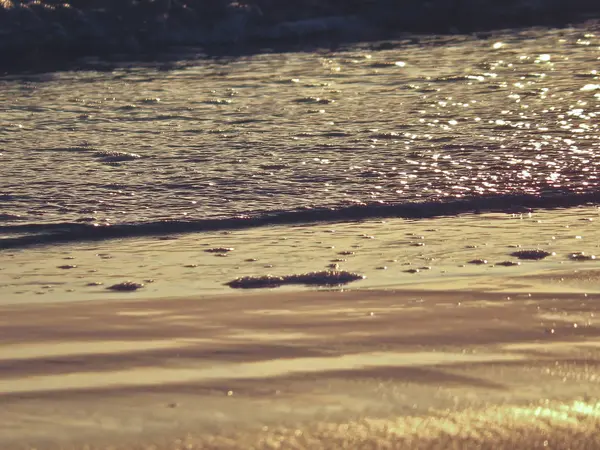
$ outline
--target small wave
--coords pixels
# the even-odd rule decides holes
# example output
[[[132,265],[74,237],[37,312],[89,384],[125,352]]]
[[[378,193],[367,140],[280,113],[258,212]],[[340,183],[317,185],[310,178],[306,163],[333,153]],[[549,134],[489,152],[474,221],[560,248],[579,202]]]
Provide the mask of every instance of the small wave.
[[[455,216],[459,214],[493,212],[521,213],[531,208],[545,208],[549,209],[579,206],[587,204],[600,204],[600,190],[586,193],[556,193],[541,195],[524,194],[472,197],[459,199],[391,204],[387,203],[359,204],[350,206],[283,211],[276,211],[260,214],[188,221],[176,220],[165,220],[142,223],[119,224],[113,225],[94,223],[20,224],[0,226],[0,236],[8,236],[0,239],[0,250],[63,243],[146,236],[162,236],[172,234],[250,228],[275,225],[288,225],[306,223],[335,222],[390,218],[420,219],[444,216]]]

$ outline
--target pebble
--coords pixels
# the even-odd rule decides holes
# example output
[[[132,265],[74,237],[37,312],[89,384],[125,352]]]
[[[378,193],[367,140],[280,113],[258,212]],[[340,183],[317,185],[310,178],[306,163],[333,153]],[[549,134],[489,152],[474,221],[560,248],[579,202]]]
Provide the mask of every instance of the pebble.
[[[421,271],[418,269],[414,268],[412,269],[408,269],[403,272],[410,273],[418,273]]]

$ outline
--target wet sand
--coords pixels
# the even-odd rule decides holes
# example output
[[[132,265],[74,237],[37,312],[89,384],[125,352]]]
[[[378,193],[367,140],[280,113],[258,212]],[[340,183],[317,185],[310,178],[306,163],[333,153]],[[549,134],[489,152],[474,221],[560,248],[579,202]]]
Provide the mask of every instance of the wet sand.
[[[503,214],[411,221],[366,222],[278,228],[210,235],[183,235],[174,240],[112,241],[92,249],[83,245],[32,249],[2,255],[0,277],[0,447],[4,449],[339,448],[517,448],[590,449],[599,448],[600,402],[597,367],[600,355],[598,262],[570,260],[570,251],[592,254],[598,245],[595,207],[512,216]],[[224,284],[237,276],[275,274],[320,270],[337,258],[341,268],[364,273],[368,278],[340,287],[307,288],[299,286],[262,290],[233,290]],[[542,248],[557,255],[511,267],[497,266],[518,248]],[[134,292],[111,292],[106,286],[129,279],[136,282],[155,279]],[[205,251],[219,247],[233,249],[225,253]],[[468,264],[473,259],[487,259],[486,264]],[[431,266],[414,274],[406,269]]]
[[[143,288],[128,293],[127,297],[140,299],[224,294],[235,292],[226,284],[239,277],[272,275],[283,276],[335,269],[365,275],[365,279],[350,283],[344,288],[363,289],[478,290],[517,292],[566,290],[584,293],[599,292],[596,270],[600,268],[600,210],[596,207],[575,208],[517,213],[495,213],[416,220],[396,219],[265,227],[253,229],[112,240],[88,243],[58,245],[2,251],[0,255],[0,304],[100,300],[117,300],[122,293],[110,291],[107,287],[127,281],[144,284]],[[540,260],[521,260],[512,253],[530,249],[544,250],[551,255]],[[574,260],[571,255],[578,252],[599,258],[591,260]],[[294,285],[280,288],[276,292],[291,292],[308,288]],[[578,282],[565,282],[564,273]],[[505,261],[520,265],[504,266]]]
[[[597,322],[599,296],[568,293],[513,295],[509,301],[504,293],[395,291],[372,291],[271,293],[160,300],[129,300],[2,307],[2,319],[0,440],[3,449],[106,448],[279,448],[333,448],[543,448],[546,440],[552,448],[597,448],[600,411],[597,365],[600,357],[600,332]]]

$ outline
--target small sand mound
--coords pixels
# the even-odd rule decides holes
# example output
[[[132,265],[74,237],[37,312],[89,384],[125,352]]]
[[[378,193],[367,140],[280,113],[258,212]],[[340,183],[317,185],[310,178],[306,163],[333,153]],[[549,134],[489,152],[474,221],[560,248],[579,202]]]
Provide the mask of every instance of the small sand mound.
[[[270,275],[266,275],[262,276],[249,276],[238,278],[225,284],[233,288],[259,288],[278,287],[286,283],[283,277],[276,276]]]
[[[205,250],[205,252],[212,253],[218,253],[222,254],[230,252],[234,250],[234,248],[230,247],[216,247],[214,248],[210,248]]]
[[[478,265],[483,265],[488,263],[488,261],[484,259],[476,259],[468,261],[469,264]]]
[[[130,281],[127,281],[119,283],[107,287],[107,289],[117,291],[134,291],[143,287],[145,285],[143,284]]]
[[[305,97],[294,100],[297,103],[307,103],[326,104],[333,103],[336,101],[335,100],[317,97]]]
[[[511,253],[511,256],[524,260],[540,260],[546,258],[546,257],[556,255],[553,253],[538,249],[533,250],[522,250]]]
[[[584,252],[575,252],[569,255],[569,259],[576,261],[588,261],[595,260],[597,256],[593,255],[589,255]]]
[[[509,260],[505,261],[499,262],[494,265],[499,266],[509,267],[513,266],[519,266],[521,263],[517,261],[518,262],[512,261],[507,261]]]
[[[266,275],[264,276],[249,276],[238,278],[225,284],[233,288],[260,288],[277,287],[290,284],[319,285],[323,286],[345,284],[354,281],[367,278],[363,275],[345,271],[327,270],[326,271],[312,272],[301,274],[281,276]]]

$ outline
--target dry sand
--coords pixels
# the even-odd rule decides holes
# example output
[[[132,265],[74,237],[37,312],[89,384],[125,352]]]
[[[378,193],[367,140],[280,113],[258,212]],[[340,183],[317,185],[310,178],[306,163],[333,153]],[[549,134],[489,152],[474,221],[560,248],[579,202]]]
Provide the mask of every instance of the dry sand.
[[[444,449],[453,448],[600,449],[600,331],[597,320],[600,298],[600,268],[595,261],[569,261],[569,251],[593,252],[598,246],[597,209],[584,208],[519,217],[499,214],[424,221],[394,221],[263,229],[222,234],[181,236],[176,240],[119,241],[26,250],[0,255],[0,449],[48,449],[361,448]],[[222,284],[236,276],[321,269],[339,256],[342,268],[365,273],[368,278],[342,288],[292,288],[235,292]],[[516,244],[557,252],[555,256],[514,267],[500,267],[490,263],[506,259]],[[153,277],[156,281],[133,293],[112,293],[103,287],[128,278],[138,281]],[[225,258],[203,250],[217,246],[236,248]],[[411,275],[403,270],[427,264],[433,267]],[[476,257],[488,259],[490,264],[476,266],[465,262]],[[78,265],[72,269],[56,269],[61,263]],[[355,255],[337,256],[342,250],[353,250]],[[106,285],[89,287],[90,281],[103,281]]]

